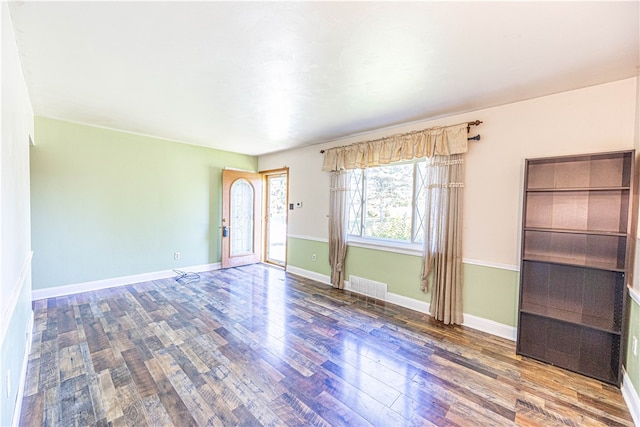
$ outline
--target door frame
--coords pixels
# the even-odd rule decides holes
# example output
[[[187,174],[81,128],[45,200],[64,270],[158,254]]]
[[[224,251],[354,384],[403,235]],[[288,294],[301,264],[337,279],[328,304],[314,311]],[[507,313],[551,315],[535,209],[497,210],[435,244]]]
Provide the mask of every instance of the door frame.
[[[289,167],[286,166],[281,168],[259,171],[263,178],[263,210],[264,214],[262,219],[263,221],[263,250],[262,261],[271,265],[282,267],[286,269],[288,257],[287,251],[288,245],[288,230],[289,208]],[[286,177],[286,194],[285,209],[286,215],[285,222],[287,229],[287,235],[285,235],[285,255],[284,264],[280,264],[272,262],[267,259],[267,245],[268,241],[267,234],[269,232],[268,223],[268,207],[269,199],[268,176],[271,175],[280,175],[285,173]]]

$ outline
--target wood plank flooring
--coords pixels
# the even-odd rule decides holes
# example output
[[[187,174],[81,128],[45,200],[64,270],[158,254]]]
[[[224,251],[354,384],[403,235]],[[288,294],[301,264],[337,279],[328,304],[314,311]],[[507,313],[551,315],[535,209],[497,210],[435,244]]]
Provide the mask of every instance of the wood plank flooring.
[[[289,274],[279,269],[261,264],[203,273],[199,282],[185,284],[167,279],[35,302],[35,323],[20,426],[71,426],[75,425],[152,426],[240,425],[399,426],[419,425],[632,426],[632,420],[618,389],[601,382],[515,355],[515,343],[463,327],[446,327],[417,312],[342,291]]]

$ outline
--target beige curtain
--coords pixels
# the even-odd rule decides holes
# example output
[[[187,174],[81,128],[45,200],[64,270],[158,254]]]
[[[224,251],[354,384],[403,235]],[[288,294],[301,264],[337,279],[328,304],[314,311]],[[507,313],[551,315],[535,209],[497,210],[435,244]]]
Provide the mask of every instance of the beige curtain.
[[[323,171],[334,171],[372,167],[404,160],[410,160],[414,158],[429,157],[436,155],[445,156],[467,152],[468,147],[467,132],[468,123],[464,123],[452,126],[427,129],[354,144],[341,147],[336,147],[326,150],[323,166]]]
[[[330,203],[329,226],[329,261],[331,268],[331,283],[333,287],[340,289],[344,289],[344,262],[346,257],[347,245],[348,202],[348,173],[344,171],[331,172],[330,185]]]
[[[462,195],[464,184],[464,164],[463,153],[449,156],[435,156],[427,160],[427,176],[424,255],[422,277],[422,289],[426,292],[431,288],[431,299],[430,312],[434,318],[446,324],[463,324],[462,293]]]

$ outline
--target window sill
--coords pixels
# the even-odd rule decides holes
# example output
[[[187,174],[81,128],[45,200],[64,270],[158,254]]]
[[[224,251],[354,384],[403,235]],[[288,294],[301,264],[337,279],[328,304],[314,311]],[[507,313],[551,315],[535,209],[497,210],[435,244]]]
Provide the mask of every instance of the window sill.
[[[423,249],[421,244],[408,244],[397,242],[393,242],[381,240],[368,239],[356,238],[350,237],[347,243],[350,246],[368,249],[411,255],[421,257],[423,254]]]

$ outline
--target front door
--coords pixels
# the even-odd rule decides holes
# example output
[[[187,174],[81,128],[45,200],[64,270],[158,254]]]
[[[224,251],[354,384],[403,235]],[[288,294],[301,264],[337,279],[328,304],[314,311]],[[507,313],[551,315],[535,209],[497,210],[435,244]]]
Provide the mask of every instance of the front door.
[[[261,212],[262,192],[262,178],[260,174],[242,171],[224,169],[222,173],[223,195],[221,232],[222,236],[222,268],[227,268],[261,262],[261,240],[262,218]]]

